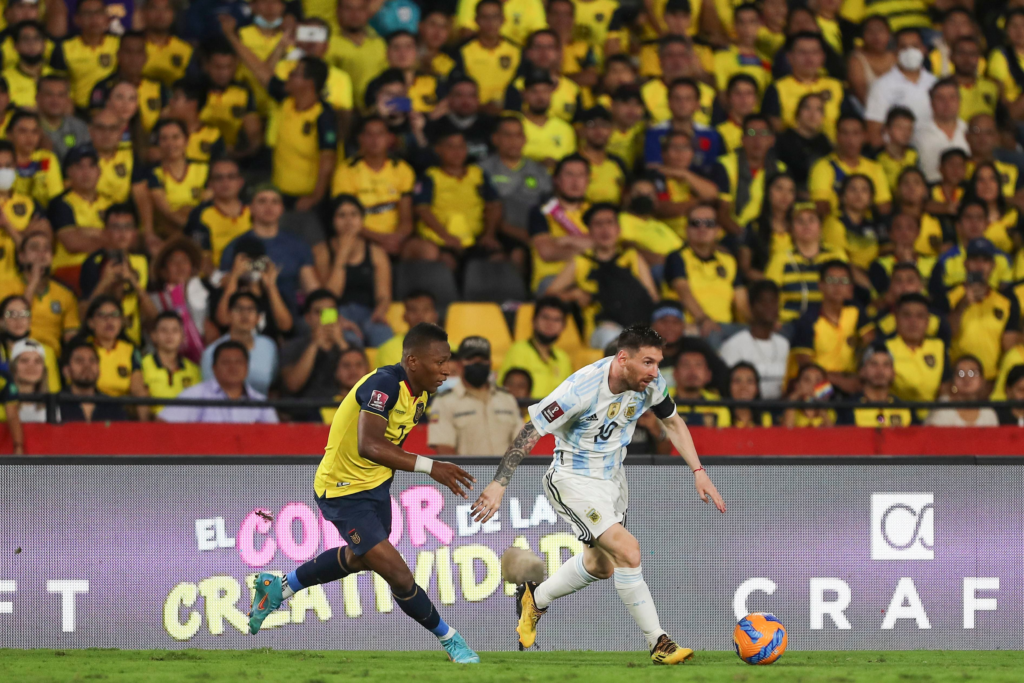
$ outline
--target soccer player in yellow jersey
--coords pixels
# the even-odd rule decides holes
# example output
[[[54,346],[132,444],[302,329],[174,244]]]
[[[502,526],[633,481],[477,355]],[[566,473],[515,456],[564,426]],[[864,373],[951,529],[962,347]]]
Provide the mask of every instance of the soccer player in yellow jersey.
[[[479,100],[487,113],[496,114],[501,110],[508,84],[513,80],[520,62],[520,48],[500,35],[504,20],[502,0],[481,0],[475,6],[475,15],[479,30],[477,36],[462,46],[457,55],[459,64],[457,69],[477,82],[479,89]]]
[[[169,87],[185,76],[186,70],[191,60],[193,52],[193,46],[171,33],[175,22],[175,11],[171,0],[147,0],[141,9],[145,29],[146,45],[146,59],[143,75],[147,78],[158,81]]]
[[[257,575],[249,623],[250,633],[257,634],[264,620],[288,598],[305,588],[339,580],[364,569],[376,573],[388,583],[400,609],[437,637],[452,662],[466,664],[480,661],[462,637],[442,620],[423,587],[418,586],[405,560],[389,540],[392,524],[390,487],[396,470],[426,474],[463,499],[475,480],[463,468],[406,452],[401,448],[411,430],[423,420],[428,396],[436,391],[449,375],[450,349],[445,331],[437,325],[422,322],[406,333],[400,364],[380,368],[362,378],[345,397],[334,416],[325,453],[313,480],[316,501],[325,519],[334,524],[347,545],[326,551],[283,577],[264,572]]]
[[[72,97],[77,108],[86,110],[94,86],[115,70],[119,38],[107,33],[110,21],[103,0],[81,0],[76,7],[74,22],[81,32],[77,36],[64,40],[54,52],[51,62],[55,69],[67,72],[72,86]]]

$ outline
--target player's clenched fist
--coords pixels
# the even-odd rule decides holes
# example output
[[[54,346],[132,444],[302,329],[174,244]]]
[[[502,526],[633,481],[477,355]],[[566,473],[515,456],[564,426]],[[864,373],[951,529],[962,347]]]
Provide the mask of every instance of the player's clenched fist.
[[[482,523],[487,521],[493,517],[499,509],[506,488],[500,482],[492,481],[484,490],[472,506],[473,520]]]
[[[476,480],[470,474],[461,468],[451,463],[439,461],[434,461],[430,471],[430,477],[439,483],[445,485],[456,495],[466,499],[468,498],[462,487],[464,486],[467,490],[472,490],[472,484]]]

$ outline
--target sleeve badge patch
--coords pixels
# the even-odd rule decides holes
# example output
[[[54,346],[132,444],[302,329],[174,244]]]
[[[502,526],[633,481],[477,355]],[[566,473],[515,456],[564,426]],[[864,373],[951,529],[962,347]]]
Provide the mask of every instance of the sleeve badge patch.
[[[385,409],[386,404],[389,398],[388,394],[374,389],[371,394],[370,398],[366,406],[371,409],[383,412]]]
[[[552,422],[563,415],[565,413],[557,402],[553,402],[542,409],[541,414],[543,418],[549,422]]]

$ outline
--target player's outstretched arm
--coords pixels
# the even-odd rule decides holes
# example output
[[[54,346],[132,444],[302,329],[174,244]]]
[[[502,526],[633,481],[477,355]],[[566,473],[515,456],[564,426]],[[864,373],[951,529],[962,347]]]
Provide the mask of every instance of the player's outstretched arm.
[[[386,438],[387,419],[375,413],[363,411],[359,416],[357,427],[358,453],[365,459],[395,470],[425,473],[439,483],[449,488],[454,494],[464,498],[469,498],[463,489],[472,490],[472,483],[476,481],[469,473],[454,464],[434,460],[406,452]]]
[[[474,521],[485,522],[492,518],[499,509],[504,492],[514,472],[520,463],[530,452],[541,436],[531,422],[524,425],[506,452],[501,461],[493,481],[484,489],[472,507]]]
[[[723,513],[727,511],[724,501],[701,464],[690,433],[684,420],[673,409],[673,413],[661,420],[673,445],[683,458],[694,473],[695,486],[702,501],[706,503],[713,502],[718,510]]]

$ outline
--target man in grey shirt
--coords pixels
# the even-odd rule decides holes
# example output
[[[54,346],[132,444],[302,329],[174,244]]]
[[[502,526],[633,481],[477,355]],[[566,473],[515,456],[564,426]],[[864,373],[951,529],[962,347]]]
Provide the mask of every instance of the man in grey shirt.
[[[507,247],[514,247],[521,243],[524,248],[529,249],[528,217],[530,210],[551,194],[553,188],[551,177],[542,165],[524,157],[522,153],[526,140],[522,124],[519,119],[509,116],[501,118],[492,137],[497,151],[479,164],[488,175],[502,203],[503,213],[500,233]]]
[[[63,165],[67,149],[92,142],[87,124],[77,117],[65,113],[72,110],[68,79],[54,75],[47,75],[40,79],[37,91],[37,103],[42,129],[52,142],[53,151]]]

